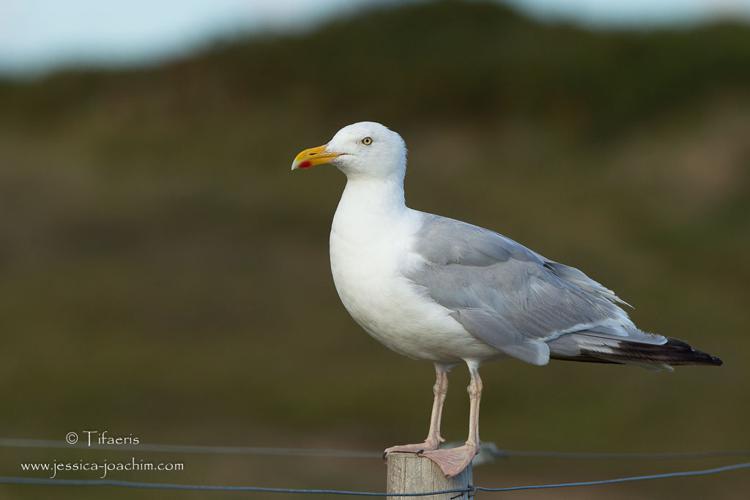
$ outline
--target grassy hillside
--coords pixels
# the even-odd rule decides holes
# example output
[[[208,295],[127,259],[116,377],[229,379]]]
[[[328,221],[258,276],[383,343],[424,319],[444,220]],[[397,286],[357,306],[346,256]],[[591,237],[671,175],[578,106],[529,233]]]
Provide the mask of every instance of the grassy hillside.
[[[493,3],[440,2],[363,13],[300,34],[268,35],[220,45],[189,58],[158,67],[115,71],[70,71],[27,83],[0,83],[0,321],[5,346],[0,353],[1,435],[62,439],[66,431],[94,427],[140,435],[143,442],[375,447],[423,437],[431,395],[432,367],[391,354],[359,330],[339,304],[328,270],[327,233],[344,179],[334,168],[290,175],[289,164],[298,150],[325,142],[340,127],[355,120],[378,120],[401,132],[411,149],[407,189],[409,205],[494,228],[557,260],[581,267],[638,308],[631,315],[643,328],[684,339],[725,359],[722,369],[687,368],[668,375],[633,369],[556,363],[542,370],[512,361],[485,367],[482,438],[510,448],[669,450],[750,447],[746,425],[750,416],[747,301],[750,270],[750,27],[725,23],[688,30],[611,33],[532,21]],[[173,481],[343,485],[341,477],[322,464],[296,468],[292,478],[223,457],[207,465],[193,458],[191,474]],[[556,480],[566,470],[529,463],[476,473],[482,482]],[[453,374],[445,426],[449,439],[463,439],[465,430],[465,373]],[[681,497],[734,498],[734,479],[695,482]],[[348,476],[349,486],[377,488],[382,470],[372,463]],[[16,474],[19,450],[0,450],[3,476]],[[618,475],[626,466],[598,464],[599,477]],[[677,491],[644,485],[614,493]],[[14,488],[7,495],[32,498],[35,492]]]

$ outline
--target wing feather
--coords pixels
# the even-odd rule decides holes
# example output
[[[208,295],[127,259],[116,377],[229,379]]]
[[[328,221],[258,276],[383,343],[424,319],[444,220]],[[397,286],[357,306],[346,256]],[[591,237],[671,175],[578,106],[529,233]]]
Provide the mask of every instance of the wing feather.
[[[549,342],[567,334],[588,331],[600,336],[652,344],[664,344],[667,338],[641,331],[632,323],[627,314],[618,304],[625,304],[612,291],[587,276],[578,269],[549,260],[509,238],[483,228],[447,218],[426,214],[414,241],[413,251],[421,257],[421,264],[406,273],[407,277],[423,289],[428,296],[451,311],[451,315],[472,335],[502,352],[534,364],[546,364],[550,356]]]

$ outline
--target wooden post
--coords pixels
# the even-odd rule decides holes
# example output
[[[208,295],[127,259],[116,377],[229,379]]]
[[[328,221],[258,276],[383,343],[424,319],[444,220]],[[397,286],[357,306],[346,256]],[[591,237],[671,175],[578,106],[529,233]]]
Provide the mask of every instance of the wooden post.
[[[438,466],[427,458],[411,453],[389,453],[387,461],[387,492],[391,494],[406,493],[417,493],[456,489],[468,489],[472,482],[472,469],[471,465],[456,477],[446,478]],[[417,497],[421,499],[437,500],[466,499],[471,498],[468,492]]]

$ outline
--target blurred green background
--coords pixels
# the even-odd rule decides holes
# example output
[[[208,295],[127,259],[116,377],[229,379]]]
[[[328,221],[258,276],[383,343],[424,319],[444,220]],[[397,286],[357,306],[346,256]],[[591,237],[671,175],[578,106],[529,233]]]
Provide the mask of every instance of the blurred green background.
[[[503,448],[617,451],[750,449],[748,298],[750,235],[750,26],[731,22],[644,31],[586,29],[569,24],[536,21],[494,3],[437,2],[362,11],[298,33],[258,35],[220,44],[172,62],[129,69],[69,70],[34,79],[0,81],[0,327],[4,333],[0,361],[0,435],[60,441],[70,430],[97,429],[140,437],[142,443],[321,447],[374,450],[424,437],[431,400],[432,367],[389,352],[356,327],[339,302],[328,270],[328,230],[345,178],[332,167],[291,175],[288,166],[299,149],[324,143],[342,126],[360,120],[381,121],[402,134],[410,149],[407,195],[410,206],[493,228],[556,260],[581,268],[638,308],[631,315],[642,328],[683,339],[724,359],[722,369],[686,367],[669,374],[631,368],[554,362],[543,370],[511,360],[485,366],[481,437]],[[384,468],[381,461],[186,455],[164,457],[185,462],[186,472],[120,474],[117,478],[174,482],[383,490]],[[571,462],[515,458],[476,469],[476,484],[493,486],[608,477],[719,465],[726,461]],[[526,498],[744,498],[749,485],[747,472],[709,478],[643,483],[596,489],[515,493]],[[223,498],[230,495],[2,486],[1,498]],[[19,461],[129,457],[131,453],[0,448],[0,475],[19,475]],[[443,433],[451,440],[464,440],[468,408],[464,368],[453,372]]]

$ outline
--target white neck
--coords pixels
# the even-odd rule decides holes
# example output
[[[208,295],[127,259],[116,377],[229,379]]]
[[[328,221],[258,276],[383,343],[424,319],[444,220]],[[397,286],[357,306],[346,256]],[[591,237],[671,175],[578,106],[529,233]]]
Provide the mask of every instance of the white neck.
[[[347,183],[337,208],[333,223],[333,230],[352,234],[356,233],[376,237],[382,232],[387,232],[390,225],[400,218],[406,211],[403,184],[403,176],[395,176],[384,178],[375,178],[367,176],[349,176]]]
[[[373,211],[385,212],[405,209],[405,202],[403,182],[403,176],[391,176],[383,178],[377,178],[368,176],[352,175],[347,178],[347,183],[341,198],[341,203],[355,204]]]

